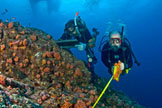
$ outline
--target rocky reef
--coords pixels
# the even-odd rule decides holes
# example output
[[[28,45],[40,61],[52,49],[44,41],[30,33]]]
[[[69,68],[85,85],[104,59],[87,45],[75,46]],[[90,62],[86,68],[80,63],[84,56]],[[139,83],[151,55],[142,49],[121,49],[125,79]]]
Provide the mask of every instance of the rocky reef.
[[[77,59],[69,52],[59,48],[56,44],[52,36],[38,29],[26,27],[24,27],[18,22],[4,22],[0,19],[0,107],[7,108],[92,108],[93,105],[107,82],[107,80],[96,76],[95,83],[91,83],[91,74],[88,70],[83,62]],[[101,108],[144,108],[144,107],[131,100],[125,95],[112,89],[110,86],[96,107]]]

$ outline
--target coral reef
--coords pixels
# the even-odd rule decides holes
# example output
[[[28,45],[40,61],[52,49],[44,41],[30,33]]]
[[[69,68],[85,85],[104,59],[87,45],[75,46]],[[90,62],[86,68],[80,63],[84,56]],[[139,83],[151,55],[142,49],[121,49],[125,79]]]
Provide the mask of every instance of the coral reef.
[[[19,22],[3,22],[1,19],[0,24],[0,107],[14,107],[19,108],[23,107],[28,108],[86,108],[92,108],[93,104],[97,99],[103,87],[99,86],[105,84],[106,80],[96,77],[95,84],[91,84],[91,72],[89,72],[85,65],[82,61],[78,60],[69,52],[59,48],[56,44],[54,39],[48,34],[40,30],[33,28],[24,27],[19,24]],[[123,94],[119,93],[115,91],[110,87],[105,95],[98,104],[97,107],[110,108],[145,108],[132,101],[127,97]]]

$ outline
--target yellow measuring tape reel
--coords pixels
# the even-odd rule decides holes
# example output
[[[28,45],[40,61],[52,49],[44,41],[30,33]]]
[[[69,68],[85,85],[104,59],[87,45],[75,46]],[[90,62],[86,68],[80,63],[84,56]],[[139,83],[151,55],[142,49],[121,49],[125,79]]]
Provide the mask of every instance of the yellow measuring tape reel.
[[[120,75],[122,72],[122,70],[120,70],[120,66],[121,62],[119,60],[119,62],[114,64],[114,71],[113,75],[108,82],[104,89],[101,93],[94,105],[93,104],[92,108],[96,108],[95,107],[101,98],[102,96],[103,95],[110,84],[112,80],[113,79],[117,81],[118,83]],[[129,71],[129,70],[128,69],[128,71]]]

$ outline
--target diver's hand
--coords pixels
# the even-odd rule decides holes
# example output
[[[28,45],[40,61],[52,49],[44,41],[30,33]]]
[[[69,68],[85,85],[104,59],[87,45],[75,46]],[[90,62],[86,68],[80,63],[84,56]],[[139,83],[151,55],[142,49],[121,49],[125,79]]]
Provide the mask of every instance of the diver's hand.
[[[80,43],[80,44],[74,46],[77,47],[79,51],[81,51],[85,50],[86,46],[86,44],[85,44],[81,42]]]
[[[122,61],[120,65],[120,70],[122,70],[123,71],[125,67],[124,68],[124,63]]]

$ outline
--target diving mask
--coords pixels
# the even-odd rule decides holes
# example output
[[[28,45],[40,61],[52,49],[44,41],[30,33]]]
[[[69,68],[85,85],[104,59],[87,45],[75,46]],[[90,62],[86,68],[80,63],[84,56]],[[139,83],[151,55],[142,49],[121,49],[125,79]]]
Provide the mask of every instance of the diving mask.
[[[122,41],[121,38],[111,38],[110,40],[111,44],[121,44]]]

